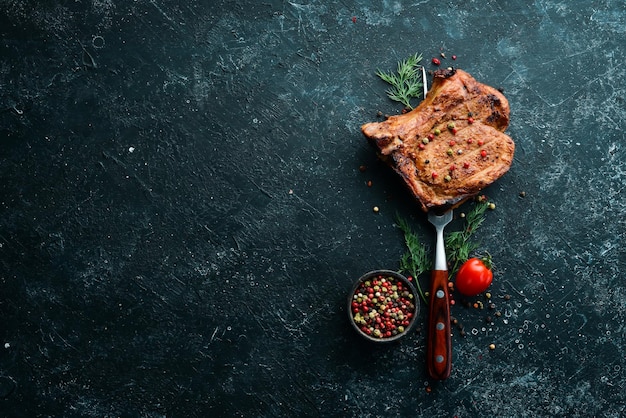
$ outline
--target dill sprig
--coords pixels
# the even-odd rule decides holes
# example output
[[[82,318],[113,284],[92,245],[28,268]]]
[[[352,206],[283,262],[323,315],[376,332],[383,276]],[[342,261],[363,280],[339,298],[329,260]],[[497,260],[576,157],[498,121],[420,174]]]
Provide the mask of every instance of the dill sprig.
[[[426,304],[427,301],[418,279],[421,274],[432,269],[432,259],[428,256],[426,247],[421,241],[418,235],[413,231],[408,223],[405,219],[398,217],[397,222],[398,227],[402,230],[404,237],[407,250],[400,259],[400,271],[412,275],[421,298]]]
[[[418,98],[422,93],[422,89],[423,85],[421,79],[419,62],[422,60],[422,55],[415,54],[398,63],[397,70],[395,74],[391,72],[384,72],[379,69],[376,73],[380,78],[392,86],[386,92],[389,98],[395,101],[401,102],[407,108],[414,109],[410,103],[411,98]]]
[[[445,242],[447,258],[453,267],[450,270],[450,276],[454,275],[461,264],[465,262],[475,250],[479,248],[479,244],[472,240],[472,237],[485,220],[485,212],[489,205],[486,199],[477,199],[474,206],[465,217],[465,224],[463,229],[459,231],[453,231],[447,234],[445,238]]]

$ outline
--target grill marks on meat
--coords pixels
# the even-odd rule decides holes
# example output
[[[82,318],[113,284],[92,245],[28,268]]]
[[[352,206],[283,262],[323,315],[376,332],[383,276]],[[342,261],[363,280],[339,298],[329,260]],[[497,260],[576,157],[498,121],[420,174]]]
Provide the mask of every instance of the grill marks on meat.
[[[452,207],[477,194],[508,171],[512,162],[514,151],[514,141],[503,132],[508,127],[510,110],[507,99],[498,90],[478,82],[463,70],[442,70],[435,71],[432,87],[423,102],[409,113],[390,117],[382,122],[364,124],[361,131],[377,148],[382,158],[400,174],[411,191],[421,204],[423,210]]]

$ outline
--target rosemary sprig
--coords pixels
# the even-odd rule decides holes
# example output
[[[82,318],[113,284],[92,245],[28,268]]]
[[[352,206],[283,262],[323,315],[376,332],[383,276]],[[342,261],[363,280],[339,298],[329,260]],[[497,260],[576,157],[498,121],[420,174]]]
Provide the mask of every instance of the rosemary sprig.
[[[389,98],[395,101],[401,102],[407,108],[414,109],[410,103],[410,99],[419,97],[422,93],[422,83],[419,68],[419,63],[422,59],[422,55],[415,54],[399,62],[397,68],[397,73],[378,71],[376,73],[380,78],[392,86],[386,92]]]
[[[432,269],[432,259],[428,256],[426,247],[421,241],[418,235],[413,231],[408,223],[405,219],[398,217],[397,224],[404,234],[405,242],[407,250],[400,259],[400,271],[412,275],[421,298],[426,304],[427,301],[418,279],[421,274]]]

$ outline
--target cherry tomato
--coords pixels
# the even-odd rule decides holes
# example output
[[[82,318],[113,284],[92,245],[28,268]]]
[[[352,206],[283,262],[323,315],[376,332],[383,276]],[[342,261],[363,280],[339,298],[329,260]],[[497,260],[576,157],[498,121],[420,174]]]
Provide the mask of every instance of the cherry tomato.
[[[456,275],[455,284],[456,289],[462,294],[468,296],[475,296],[485,291],[491,285],[493,278],[493,273],[490,268],[490,263],[478,258],[470,258],[461,266]]]

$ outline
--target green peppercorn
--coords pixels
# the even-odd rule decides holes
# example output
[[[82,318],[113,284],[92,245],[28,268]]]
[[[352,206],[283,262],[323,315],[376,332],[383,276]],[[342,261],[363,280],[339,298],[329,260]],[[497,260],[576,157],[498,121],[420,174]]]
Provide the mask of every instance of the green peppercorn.
[[[440,135],[441,132],[440,129],[439,130],[438,128],[434,130],[434,134],[436,135]]]

